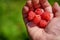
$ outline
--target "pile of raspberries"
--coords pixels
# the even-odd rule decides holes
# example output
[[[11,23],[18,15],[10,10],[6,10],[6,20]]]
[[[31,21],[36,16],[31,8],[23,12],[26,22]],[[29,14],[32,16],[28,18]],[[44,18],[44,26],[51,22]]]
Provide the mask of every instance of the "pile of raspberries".
[[[43,9],[38,8],[34,11],[29,11],[28,14],[27,18],[29,22],[33,22],[35,24],[39,27],[41,28],[45,28],[51,19],[50,17],[51,17],[50,13],[46,11],[41,10]]]
[[[45,28],[51,19],[50,17],[51,17],[50,13],[46,11],[44,11],[40,8],[36,8],[38,9],[35,9],[35,11],[29,11],[28,14],[27,18],[29,22],[33,22],[35,24],[39,27],[41,28]]]

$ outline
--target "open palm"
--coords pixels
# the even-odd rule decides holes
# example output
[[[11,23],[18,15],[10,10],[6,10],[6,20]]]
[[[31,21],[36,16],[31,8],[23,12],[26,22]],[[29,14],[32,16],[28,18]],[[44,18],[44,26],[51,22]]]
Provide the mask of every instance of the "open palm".
[[[32,39],[33,40],[60,40],[60,8],[58,4],[56,2],[52,8],[51,6],[47,0],[27,0],[27,3],[24,7],[23,12],[23,16],[25,23],[27,26],[28,32]],[[33,23],[32,22],[28,22],[28,20],[26,19],[28,11],[30,10],[34,10],[34,8],[42,6],[44,10],[50,12],[51,16],[51,21],[50,22],[45,29],[39,28]],[[55,17],[56,18],[53,18],[53,13],[54,11]],[[36,4],[36,6],[33,5]],[[34,6],[34,7],[33,8],[33,6]],[[53,7],[53,10],[52,9]]]

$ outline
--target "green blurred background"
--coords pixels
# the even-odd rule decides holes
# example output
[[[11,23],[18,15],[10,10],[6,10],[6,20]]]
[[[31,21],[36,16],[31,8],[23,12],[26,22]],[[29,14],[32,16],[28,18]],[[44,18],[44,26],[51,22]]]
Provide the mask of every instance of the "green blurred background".
[[[0,40],[29,40],[29,39],[25,25],[23,20],[22,13],[22,9],[26,2],[26,0],[0,0]],[[48,1],[52,4],[51,5],[53,5],[53,3],[57,1],[60,5],[60,0],[50,0]]]

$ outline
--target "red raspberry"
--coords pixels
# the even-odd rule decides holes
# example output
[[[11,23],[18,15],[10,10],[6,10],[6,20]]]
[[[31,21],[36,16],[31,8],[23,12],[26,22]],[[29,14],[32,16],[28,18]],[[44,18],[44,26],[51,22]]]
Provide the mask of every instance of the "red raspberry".
[[[39,8],[34,11],[36,12],[30,11],[29,10],[28,17],[28,21],[31,21],[37,25],[42,28],[45,28],[48,23],[49,20],[50,22],[51,18],[50,13],[46,11],[44,13],[44,10],[42,10]],[[42,11],[43,11],[43,12],[42,13]],[[43,19],[43,20],[42,21],[42,19]]]
[[[37,15],[41,15],[42,14],[42,10],[38,8],[38,9],[35,10],[35,12]]]
[[[49,21],[50,21],[50,17],[51,17],[49,12],[45,12],[41,15],[42,19]]]
[[[41,20],[39,23],[39,27],[44,28],[45,28],[48,22],[44,21],[46,20]]]
[[[35,12],[31,11],[28,13],[28,20],[32,20],[35,16]]]
[[[36,15],[33,20],[34,23],[37,24],[41,21],[41,16],[40,15]]]

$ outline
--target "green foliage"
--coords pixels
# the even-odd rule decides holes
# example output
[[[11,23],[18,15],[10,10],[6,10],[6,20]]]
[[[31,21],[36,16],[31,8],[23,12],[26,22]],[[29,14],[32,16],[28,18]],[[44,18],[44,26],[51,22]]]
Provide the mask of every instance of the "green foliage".
[[[0,40],[28,40],[28,37],[25,25],[24,24],[22,16],[22,9],[26,1],[24,0],[0,0],[0,26],[1,24],[0,29]]]
[[[48,0],[52,6],[55,2],[58,2],[60,5],[60,0]]]

